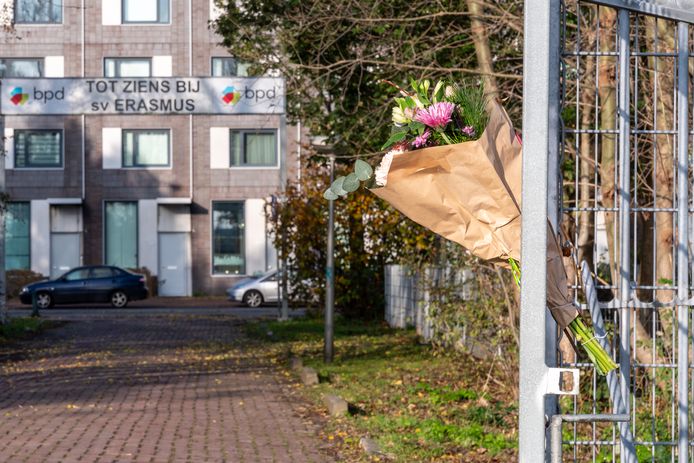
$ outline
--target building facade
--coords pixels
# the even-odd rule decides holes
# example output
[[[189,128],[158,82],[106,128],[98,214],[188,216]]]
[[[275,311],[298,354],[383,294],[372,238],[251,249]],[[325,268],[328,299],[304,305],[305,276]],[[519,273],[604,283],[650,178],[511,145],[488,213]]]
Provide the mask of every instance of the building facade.
[[[277,267],[277,256],[268,235],[265,216],[266,198],[279,191],[296,170],[300,148],[295,127],[286,127],[284,115],[111,115],[29,116],[5,116],[6,179],[9,202],[6,217],[6,269],[29,269],[52,278],[75,266],[101,263],[130,268],[146,268],[157,277],[159,295],[221,294],[237,278]],[[217,13],[213,0],[16,0],[5,2],[4,14],[13,20],[14,28],[3,33],[0,69],[4,78],[57,78],[62,77],[115,78],[244,76],[246,67],[217,44],[222,40],[208,26]]]

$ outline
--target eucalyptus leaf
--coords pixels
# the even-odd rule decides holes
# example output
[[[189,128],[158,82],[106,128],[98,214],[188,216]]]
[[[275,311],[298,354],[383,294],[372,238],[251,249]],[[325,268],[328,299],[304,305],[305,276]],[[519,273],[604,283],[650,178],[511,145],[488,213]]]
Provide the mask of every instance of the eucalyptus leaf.
[[[331,201],[338,199],[339,196],[334,193],[331,189],[327,189],[324,193],[323,195],[324,199]]]
[[[342,186],[344,190],[350,193],[355,191],[359,188],[360,184],[360,180],[355,173],[351,173],[346,176]]]
[[[335,179],[330,188],[331,191],[338,196],[344,196],[348,193],[345,189],[344,191],[343,185],[345,178],[344,176],[341,176],[336,179]]]
[[[404,140],[407,134],[407,132],[396,132],[395,134],[394,132],[382,147],[381,149],[383,150],[400,141]]]
[[[373,168],[366,162],[360,159],[356,159],[354,170],[356,175],[360,181],[365,181],[369,179],[373,174]]]

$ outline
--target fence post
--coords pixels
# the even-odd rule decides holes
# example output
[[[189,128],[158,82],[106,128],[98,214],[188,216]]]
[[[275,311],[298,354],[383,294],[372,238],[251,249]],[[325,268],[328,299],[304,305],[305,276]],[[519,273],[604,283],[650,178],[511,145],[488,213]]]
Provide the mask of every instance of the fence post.
[[[552,15],[556,0],[527,0],[525,4],[524,49],[523,157],[522,202],[523,207],[521,261],[522,271],[520,325],[519,426],[519,462],[535,463],[546,459],[546,426],[544,381],[547,374],[545,336],[538,336],[538,327],[545,327],[546,313],[546,267],[548,176],[550,117],[550,47],[557,46],[559,37],[551,37],[551,20],[559,20]]]

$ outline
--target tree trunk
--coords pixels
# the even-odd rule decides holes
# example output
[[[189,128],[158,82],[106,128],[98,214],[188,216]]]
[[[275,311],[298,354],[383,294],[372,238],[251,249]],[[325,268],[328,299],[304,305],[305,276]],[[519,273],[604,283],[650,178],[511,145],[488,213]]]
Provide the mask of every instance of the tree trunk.
[[[616,130],[616,75],[617,65],[615,56],[600,56],[598,63],[598,90],[600,106],[600,129],[605,130]],[[609,209],[615,207],[615,166],[616,134],[601,134],[600,157],[600,185],[602,206]],[[614,36],[616,28],[617,15],[615,9],[604,7],[599,7],[600,33],[600,52],[614,52]],[[611,281],[613,285],[620,281],[619,267],[617,263],[618,249],[615,249],[615,213],[606,211],[605,218],[609,254]],[[641,321],[637,316],[633,318],[637,337],[643,341],[634,346],[636,356],[639,362],[644,363],[652,362],[651,352],[648,346],[650,338]]]
[[[673,130],[672,124],[674,113],[674,99],[672,90],[674,86],[674,62],[672,58],[651,57],[650,61],[653,78],[653,103],[652,107],[655,118],[654,130]],[[672,208],[674,204],[674,143],[673,136],[668,134],[657,134],[655,138],[655,157],[653,161],[654,181],[654,207],[659,208]],[[667,285],[673,283],[673,249],[674,229],[672,212],[656,212],[654,217],[655,227],[655,285]],[[674,29],[665,21],[658,21],[653,18],[647,18],[646,26],[649,48],[659,52],[671,51],[675,48]],[[668,351],[671,346],[671,338],[673,326],[673,315],[671,310],[660,310],[658,313],[664,334],[662,340]],[[660,290],[655,293],[655,301],[667,304],[672,302],[675,293],[670,290]]]
[[[484,13],[484,4],[479,0],[466,0],[467,5],[471,20],[471,35],[474,45],[476,53],[478,67],[483,79],[484,85],[485,95],[491,100],[499,97],[499,90],[493,72],[493,62],[490,50],[486,28],[481,19]]]
[[[614,130],[616,126],[616,59],[612,56],[600,56],[598,60],[598,91],[600,107],[600,130]],[[602,206],[609,209],[615,206],[615,161],[616,135],[611,133],[599,135],[600,151],[600,189]],[[599,7],[600,33],[600,52],[614,52],[614,40],[612,40],[616,26],[617,14],[613,8]],[[615,214],[611,212],[605,212],[605,221],[609,254],[611,283],[616,284],[619,280],[619,272],[617,264],[617,251],[615,247]]]
[[[578,158],[577,162],[579,169],[578,202],[577,206],[583,209],[592,207],[594,203],[593,191],[595,187],[595,164],[592,158],[592,150],[591,135],[587,133],[581,133],[579,138],[580,144],[577,154]],[[592,269],[593,267],[594,225],[595,212],[581,211],[578,213],[577,234],[577,259],[579,263],[585,260]],[[593,110],[595,106],[594,96],[595,88],[595,59],[588,59],[584,71],[585,80],[582,84],[580,100],[581,104],[580,108],[581,112],[580,129],[584,130],[592,127],[594,116]],[[588,43],[587,49],[591,49],[595,41],[595,35],[591,34]]]

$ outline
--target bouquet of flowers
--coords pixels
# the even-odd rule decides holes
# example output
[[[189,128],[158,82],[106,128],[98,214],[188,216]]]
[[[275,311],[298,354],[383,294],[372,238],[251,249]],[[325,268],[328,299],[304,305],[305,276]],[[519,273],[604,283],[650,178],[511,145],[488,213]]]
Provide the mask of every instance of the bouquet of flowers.
[[[486,102],[482,88],[459,86],[440,81],[431,89],[430,81],[412,82],[413,93],[401,89],[393,113],[393,129],[383,149],[389,149],[374,172],[368,163],[358,159],[353,173],[337,179],[323,195],[331,201],[358,189],[362,181],[374,193],[413,220],[440,235],[461,245],[478,257],[504,267],[511,268],[518,284],[521,235],[521,142],[503,108],[495,101]],[[604,375],[617,366],[583,322],[568,292],[567,278],[557,237],[548,221],[547,272],[547,307],[560,328],[569,332],[582,346],[600,374]]]

